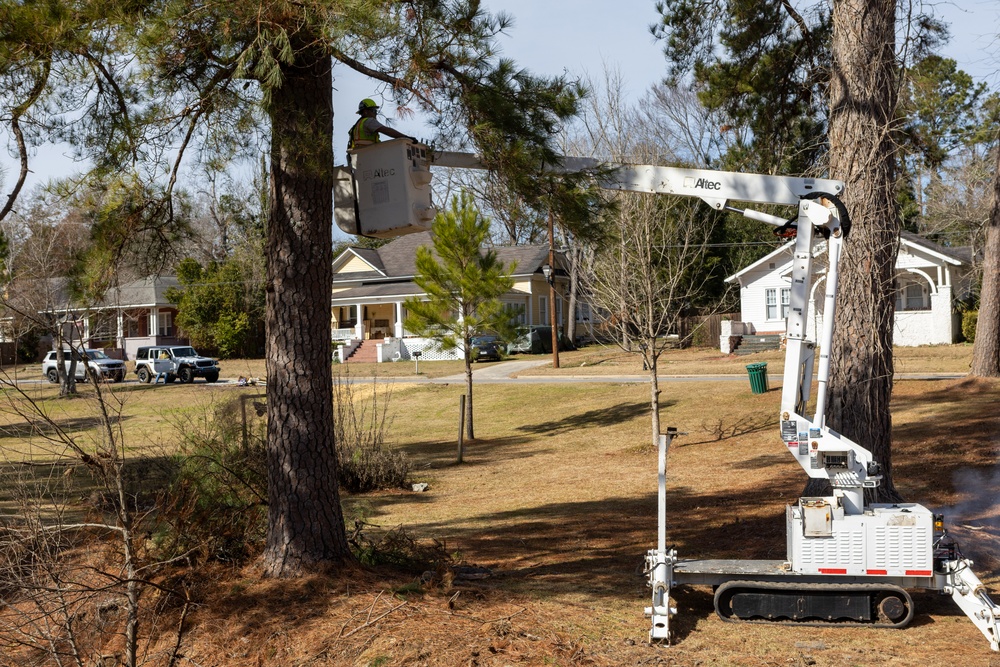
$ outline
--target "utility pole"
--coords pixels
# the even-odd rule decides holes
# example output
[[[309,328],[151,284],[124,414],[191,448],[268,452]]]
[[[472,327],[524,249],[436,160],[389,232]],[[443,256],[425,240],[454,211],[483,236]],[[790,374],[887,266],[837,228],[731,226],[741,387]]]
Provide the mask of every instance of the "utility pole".
[[[555,273],[556,269],[554,259],[554,217],[550,207],[548,217],[548,239],[549,243],[548,262],[550,269],[546,277],[549,287],[549,316],[552,334],[551,339],[553,360],[552,367],[556,369],[560,367],[559,363],[558,344],[558,328],[556,320],[556,310]]]

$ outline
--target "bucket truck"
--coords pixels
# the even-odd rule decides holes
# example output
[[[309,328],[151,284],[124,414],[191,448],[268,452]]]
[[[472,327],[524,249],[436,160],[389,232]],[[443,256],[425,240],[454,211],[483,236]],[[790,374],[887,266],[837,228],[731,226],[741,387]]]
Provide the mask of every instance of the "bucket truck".
[[[786,557],[782,560],[682,560],[666,541],[666,456],[675,428],[659,438],[658,542],[645,559],[652,601],[645,611],[651,621],[650,640],[670,642],[671,588],[686,585],[713,585],[715,611],[725,621],[742,622],[903,627],[914,617],[914,603],[906,589],[927,589],[950,595],[987,639],[993,651],[1000,651],[1000,610],[944,528],[942,516],[917,503],[866,503],[864,492],[881,482],[881,466],[867,449],[829,428],[825,419],[840,256],[851,223],[839,198],[845,185],[837,180],[759,175],[645,165],[605,165],[589,158],[565,158],[556,169],[568,172],[594,168],[599,184],[608,189],[697,197],[716,210],[729,210],[778,227],[795,239],[786,340],[786,359],[778,418],[781,443],[809,477],[829,481],[831,495],[800,498],[786,509]],[[335,199],[336,224],[345,232],[386,238],[428,229],[435,213],[430,194],[431,166],[482,168],[474,154],[436,152],[424,144],[393,141],[357,150],[350,166],[337,168]],[[814,258],[824,245],[827,258],[823,326],[819,342],[808,340],[806,326]],[[733,207],[733,202],[796,207],[798,213],[790,220],[760,211]],[[817,355],[815,412],[807,416]]]

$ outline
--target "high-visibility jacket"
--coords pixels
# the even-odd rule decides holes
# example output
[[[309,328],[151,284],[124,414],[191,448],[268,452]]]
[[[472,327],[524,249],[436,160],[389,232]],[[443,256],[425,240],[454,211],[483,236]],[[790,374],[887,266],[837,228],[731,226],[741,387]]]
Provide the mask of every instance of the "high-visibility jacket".
[[[380,142],[379,131],[369,131],[366,127],[365,121],[370,119],[362,116],[354,125],[351,129],[348,145],[348,149],[365,146]]]

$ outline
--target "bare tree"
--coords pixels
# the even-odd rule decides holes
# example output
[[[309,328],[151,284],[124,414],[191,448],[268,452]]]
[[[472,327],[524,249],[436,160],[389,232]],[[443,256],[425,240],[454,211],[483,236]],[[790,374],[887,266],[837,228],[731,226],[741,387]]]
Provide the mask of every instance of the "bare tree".
[[[593,269],[584,280],[590,302],[606,313],[608,325],[614,333],[616,342],[627,352],[640,352],[650,379],[650,405],[652,421],[652,445],[656,445],[660,429],[660,392],[657,374],[659,357],[675,341],[669,335],[678,333],[680,321],[689,306],[703,296],[708,274],[703,268],[712,228],[698,212],[699,202],[675,198],[627,193],[619,196],[618,210],[613,220],[614,241],[594,251]]]
[[[986,232],[990,217],[995,175],[994,158],[981,155],[974,151],[965,151],[945,166],[943,177],[930,183],[926,190],[927,201],[925,215],[921,217],[919,230],[921,234],[940,241],[950,247],[969,246],[974,264],[981,262]],[[981,265],[976,265],[977,271],[981,271]]]
[[[28,395],[11,378],[2,378],[5,411],[35,434],[32,455],[3,461],[4,483],[20,501],[18,515],[5,518],[0,528],[0,651],[5,655],[43,655],[45,664],[84,666],[103,664],[106,646],[116,646],[116,660],[129,667],[147,663],[153,658],[145,651],[156,633],[152,622],[144,633],[142,619],[152,620],[157,602],[142,597],[152,587],[164,595],[179,595],[187,612],[187,595],[154,582],[165,563],[151,556],[143,536],[147,515],[126,477],[127,451],[121,417],[126,395],[102,384],[91,369],[93,385],[92,403],[95,428],[76,436],[51,417],[45,404]],[[70,508],[68,499],[79,498],[67,485],[72,476],[92,478],[96,502],[81,520],[79,508]],[[180,637],[166,663],[175,664]]]
[[[25,215],[13,215],[5,221],[7,225],[16,225],[18,242],[12,250],[8,263],[9,272],[7,288],[0,297],[0,301],[11,315],[19,334],[34,331],[50,337],[58,356],[57,370],[60,383],[60,396],[76,394],[76,354],[69,359],[64,358],[65,352],[82,333],[78,313],[71,307],[69,285],[67,278],[73,267],[76,253],[80,252],[88,242],[88,226],[73,214],[63,215],[39,198],[32,199],[32,204]]]

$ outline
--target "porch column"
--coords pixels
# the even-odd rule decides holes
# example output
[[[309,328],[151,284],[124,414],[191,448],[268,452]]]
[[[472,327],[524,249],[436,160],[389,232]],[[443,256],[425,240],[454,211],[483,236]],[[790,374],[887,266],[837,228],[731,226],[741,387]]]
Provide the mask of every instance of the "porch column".
[[[117,326],[117,341],[116,343],[118,348],[124,351],[125,347],[125,343],[124,320],[123,311],[119,309],[116,314]]]
[[[359,340],[363,340],[364,336],[363,304],[358,303],[355,306],[356,312],[355,338]]]
[[[926,342],[933,344],[951,344],[955,342],[961,329],[961,317],[952,312],[952,289],[950,285],[938,286],[936,293],[930,294],[930,306],[932,321],[932,339]]]
[[[402,338],[404,334],[402,308],[402,301],[397,301],[394,304],[395,310],[394,336],[397,338]]]
[[[159,326],[158,328],[159,311],[158,307],[150,307],[149,320],[149,335],[153,340],[155,345],[158,334]]]

